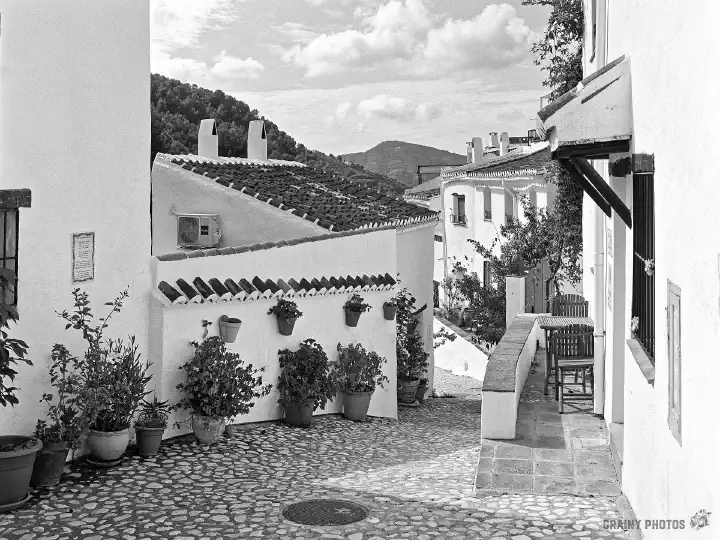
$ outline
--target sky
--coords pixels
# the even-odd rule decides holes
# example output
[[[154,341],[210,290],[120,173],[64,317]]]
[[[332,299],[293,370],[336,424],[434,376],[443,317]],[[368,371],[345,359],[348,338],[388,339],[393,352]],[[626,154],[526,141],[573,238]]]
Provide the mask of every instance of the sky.
[[[523,137],[533,127],[541,96],[549,91],[542,86],[543,72],[534,64],[530,46],[541,35],[548,16],[547,8],[521,5],[521,0],[493,3],[481,0],[151,0],[151,71],[214,90],[219,89],[247,103],[307,147],[335,155],[366,150],[385,140],[403,140],[464,154],[466,140],[495,131]]]

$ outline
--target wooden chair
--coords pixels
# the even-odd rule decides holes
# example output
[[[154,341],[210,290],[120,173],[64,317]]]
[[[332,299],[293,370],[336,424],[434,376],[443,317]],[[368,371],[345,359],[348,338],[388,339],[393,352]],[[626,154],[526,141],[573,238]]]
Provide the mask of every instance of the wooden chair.
[[[558,295],[553,298],[551,312],[552,316],[563,316],[584,317],[588,317],[588,301],[585,300],[583,296],[572,294],[567,294],[563,295]]]
[[[566,294],[564,295],[558,295],[553,298],[552,302],[551,315],[556,316],[588,317],[588,301],[585,300],[583,296],[574,294]],[[575,374],[575,381],[577,384],[578,378],[578,371]],[[583,372],[583,378],[586,376]]]
[[[553,335],[552,342],[553,360],[555,371],[556,398],[559,402],[559,411],[562,415],[565,400],[584,400],[593,399],[594,337],[594,333],[591,327],[583,325],[573,325],[556,331]],[[574,383],[566,382],[566,372],[576,372],[580,370],[583,374],[582,382],[578,383],[576,377]],[[565,392],[565,386],[582,385],[583,394],[570,394]],[[585,373],[587,370],[590,375],[590,393],[587,394]]]

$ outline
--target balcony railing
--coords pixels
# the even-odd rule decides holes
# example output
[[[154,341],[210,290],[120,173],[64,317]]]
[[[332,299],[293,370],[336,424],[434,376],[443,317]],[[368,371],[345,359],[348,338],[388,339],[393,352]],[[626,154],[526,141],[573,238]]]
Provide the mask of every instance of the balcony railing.
[[[490,210],[484,210],[484,219],[487,221],[491,221],[492,219],[492,211]]]
[[[463,214],[452,214],[451,217],[451,223],[456,224],[461,224],[463,225],[467,223],[467,216]]]

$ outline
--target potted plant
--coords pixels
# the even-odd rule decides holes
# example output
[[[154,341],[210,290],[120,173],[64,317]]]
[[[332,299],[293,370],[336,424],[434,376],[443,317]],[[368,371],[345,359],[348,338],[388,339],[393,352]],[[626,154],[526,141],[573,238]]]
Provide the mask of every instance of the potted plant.
[[[34,437],[6,435],[0,437],[0,487],[0,512],[8,511],[20,506],[29,500],[28,489],[36,454],[42,447],[42,442]],[[0,404],[4,407],[17,405],[19,401],[15,394],[17,388],[12,385],[17,373],[13,367],[20,362],[31,365],[31,361],[25,358],[28,347],[24,341],[9,337],[9,320],[17,323],[18,317],[16,309],[4,301],[6,290],[11,290],[16,280],[15,274],[10,269],[0,269],[0,290],[3,294],[0,303]]]
[[[385,320],[392,320],[395,318],[397,309],[397,299],[393,298],[383,303],[383,308],[384,316]]]
[[[369,352],[361,344],[351,343],[347,347],[337,346],[339,357],[336,368],[338,388],[343,394],[343,415],[347,418],[354,421],[363,421],[366,417],[372,396],[377,386],[384,387],[384,383],[390,381],[382,372],[383,364],[387,363],[387,359],[379,356],[376,352]]]
[[[310,427],[314,410],[325,407],[328,401],[333,399],[337,392],[337,384],[332,364],[322,347],[313,339],[307,339],[301,343],[297,352],[286,349],[279,351],[279,360],[281,371],[277,387],[280,394],[278,401],[284,408],[285,422],[290,425],[300,427]]]
[[[36,426],[36,436],[43,442],[43,449],[37,454],[31,479],[31,484],[36,487],[47,487],[57,485],[60,481],[69,450],[77,450],[81,439],[88,426],[85,410],[87,405],[84,400],[84,382],[78,365],[79,361],[77,357],[72,356],[65,346],[56,343],[51,353],[51,365],[49,369],[50,382],[57,394],[57,402],[54,394],[45,393],[39,402],[48,404],[48,420],[38,419]]]
[[[109,314],[100,320],[103,324],[95,325],[88,295],[75,288],[72,293],[74,300],[74,308],[72,314],[65,311],[57,314],[67,322],[66,329],[72,328],[80,331],[87,344],[87,349],[83,357],[77,360],[77,364],[82,380],[81,399],[89,428],[87,440],[91,455],[88,461],[99,466],[112,466],[119,462],[129,443],[129,428],[138,405],[147,394],[146,387],[152,376],[148,374],[151,362],[142,363],[134,335],[127,341],[120,339],[106,339],[103,334],[113,316],[120,312],[124,300],[129,296],[126,289],[112,301],[104,304],[111,307]]]
[[[159,401],[156,395],[152,401],[143,400],[141,404],[139,416],[135,423],[135,427],[138,455],[145,457],[154,456],[158,453],[162,440],[163,434],[167,426],[168,419],[171,409],[167,401]]]
[[[371,306],[365,302],[363,297],[358,294],[353,294],[351,298],[344,304],[344,308],[346,316],[346,325],[352,327],[357,327],[358,322],[361,314],[371,309]]]
[[[226,315],[222,315],[219,320],[219,329],[221,338],[227,343],[233,343],[235,342],[241,326],[242,322],[239,318],[231,318]]]
[[[279,333],[284,336],[291,336],[296,320],[303,315],[299,310],[295,302],[279,298],[276,305],[272,306],[268,312],[268,314],[275,315],[277,319]]]
[[[428,378],[421,378],[418,385],[415,398],[421,403],[423,403],[427,392],[428,386]]]
[[[415,299],[404,287],[396,295],[398,308],[396,316],[396,344],[398,391],[398,401],[404,404],[415,403],[417,390],[420,382],[420,378],[427,371],[429,355],[424,349],[424,344],[421,336],[415,327],[411,330],[410,322],[417,317],[413,315],[415,311]]]
[[[192,415],[192,426],[194,434],[201,444],[211,444],[217,441],[223,433],[225,420],[243,414],[247,414],[254,405],[253,401],[269,394],[272,385],[264,386],[261,374],[266,368],[255,369],[252,364],[245,364],[238,353],[227,351],[225,342],[218,336],[208,336],[209,321],[203,320],[202,324],[205,332],[202,342],[193,341],[194,357],[179,368],[185,372],[186,379],[176,386],[184,395],[180,402],[173,408],[188,410]]]

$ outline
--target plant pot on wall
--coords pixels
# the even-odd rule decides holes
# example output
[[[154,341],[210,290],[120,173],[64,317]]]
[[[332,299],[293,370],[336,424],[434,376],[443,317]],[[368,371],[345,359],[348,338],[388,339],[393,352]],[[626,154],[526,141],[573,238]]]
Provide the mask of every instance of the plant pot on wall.
[[[57,442],[45,443],[42,448],[38,453],[36,457],[30,482],[35,487],[48,487],[57,485],[60,481],[66,461],[69,450],[69,446],[67,442]]]
[[[234,343],[237,337],[242,321],[237,318],[232,318],[222,315],[219,320],[219,327],[220,335],[224,342],[229,343]]]
[[[385,303],[383,304],[383,308],[384,316],[385,320],[394,320],[396,315],[397,309],[397,305]]]
[[[314,409],[314,400],[310,400],[301,403],[295,402],[289,403],[285,405],[285,415],[284,419],[285,423],[292,426],[305,428],[310,427]]]
[[[357,327],[359,319],[362,313],[363,312],[357,311],[353,311],[345,308],[346,325],[350,327]]]
[[[288,336],[292,335],[292,334],[297,318],[293,318],[277,317],[279,333],[284,336]]]
[[[29,497],[27,493],[37,453],[42,447],[42,443],[36,439],[24,436],[0,436],[0,449],[4,445],[20,446],[20,448],[8,451],[0,451],[0,493],[0,512],[8,511],[18,507],[26,502]]]

